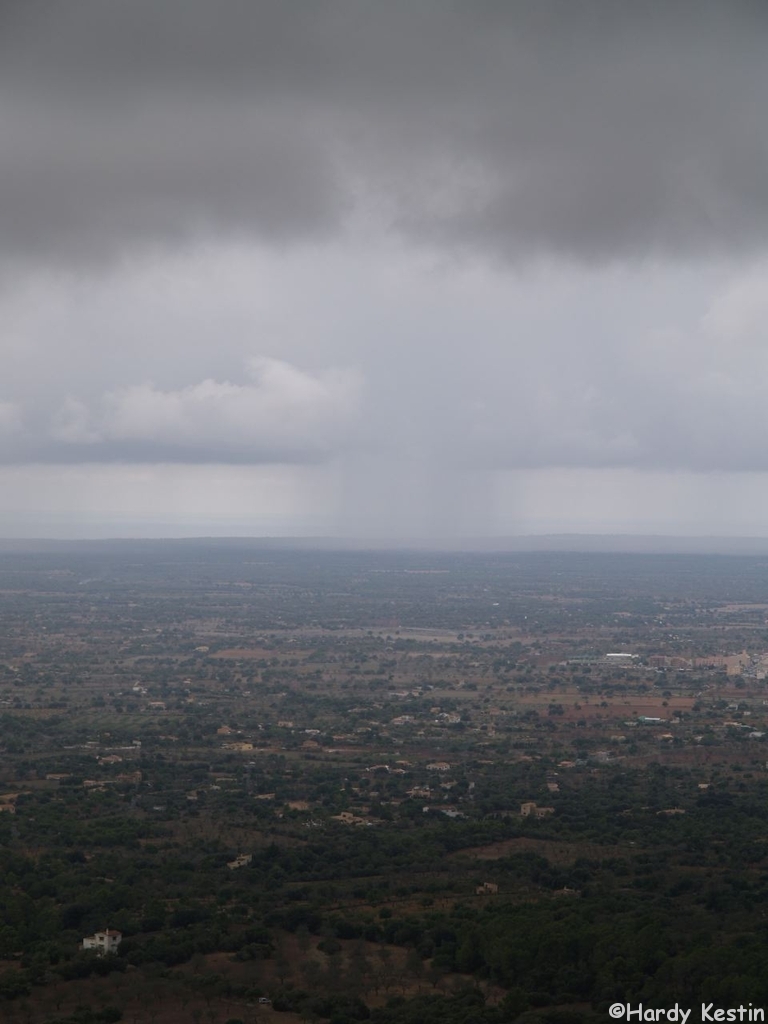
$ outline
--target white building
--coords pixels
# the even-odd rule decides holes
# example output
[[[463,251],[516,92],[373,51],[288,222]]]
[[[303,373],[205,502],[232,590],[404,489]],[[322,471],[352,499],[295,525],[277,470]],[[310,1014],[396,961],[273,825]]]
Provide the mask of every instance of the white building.
[[[231,870],[239,869],[250,864],[252,860],[252,854],[240,854],[232,861],[227,863],[227,867]]]
[[[122,933],[117,930],[107,929],[104,931],[96,932],[94,935],[82,938],[82,948],[87,949],[96,950],[99,955],[103,955],[111,953],[116,953],[119,945],[122,939]]]

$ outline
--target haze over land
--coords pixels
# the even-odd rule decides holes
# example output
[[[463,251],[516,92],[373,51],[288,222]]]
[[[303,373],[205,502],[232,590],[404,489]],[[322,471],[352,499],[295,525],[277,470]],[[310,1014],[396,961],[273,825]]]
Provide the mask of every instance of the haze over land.
[[[767,1006],[768,905],[768,558],[742,555],[298,550],[284,541],[220,540],[22,541],[0,545],[0,1019],[28,1024],[305,1024],[602,1024],[610,1004]]]
[[[750,0],[628,4],[593,2],[294,2],[71,0],[66,5],[10,2],[0,17],[0,536],[255,535],[489,541],[511,535],[587,534],[749,538],[765,536],[768,453],[763,437],[768,391],[768,147],[767,8]]]

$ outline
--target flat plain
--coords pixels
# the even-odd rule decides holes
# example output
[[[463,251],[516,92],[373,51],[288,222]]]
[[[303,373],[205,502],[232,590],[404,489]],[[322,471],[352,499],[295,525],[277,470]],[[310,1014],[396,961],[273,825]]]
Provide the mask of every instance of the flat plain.
[[[38,1024],[331,1020],[495,1022],[517,1019],[567,1024],[596,1019],[616,999],[662,1006],[673,999],[768,1002],[766,904],[768,900],[768,560],[743,556],[293,550],[253,542],[136,542],[11,546],[0,549],[0,1005],[6,1019]],[[82,948],[84,938],[107,927],[122,934],[116,954],[102,957]]]

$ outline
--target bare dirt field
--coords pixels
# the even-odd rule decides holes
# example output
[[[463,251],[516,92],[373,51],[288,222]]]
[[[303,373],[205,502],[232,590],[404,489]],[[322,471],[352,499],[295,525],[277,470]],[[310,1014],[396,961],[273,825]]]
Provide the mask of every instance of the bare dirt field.
[[[593,844],[579,844],[520,837],[471,848],[452,855],[453,859],[469,857],[481,861],[491,861],[525,852],[531,852],[541,855],[554,864],[571,864],[577,859],[583,857],[594,860],[600,860],[631,855],[637,852],[634,848]]]

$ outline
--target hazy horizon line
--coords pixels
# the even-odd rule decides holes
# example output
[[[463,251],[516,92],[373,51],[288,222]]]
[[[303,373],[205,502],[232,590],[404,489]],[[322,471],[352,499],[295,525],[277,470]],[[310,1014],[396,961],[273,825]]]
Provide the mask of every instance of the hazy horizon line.
[[[768,555],[768,536],[686,535],[664,534],[580,533],[565,533],[505,535],[486,537],[429,538],[425,537],[397,538],[375,537],[246,535],[155,536],[151,537],[124,536],[100,537],[0,537],[0,550],[68,548],[114,544],[129,546],[168,544],[227,546],[240,544],[289,550],[361,551],[417,551],[441,553],[512,553],[541,552],[578,553],[719,554]]]

